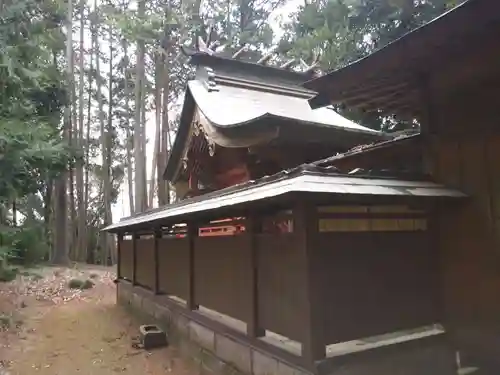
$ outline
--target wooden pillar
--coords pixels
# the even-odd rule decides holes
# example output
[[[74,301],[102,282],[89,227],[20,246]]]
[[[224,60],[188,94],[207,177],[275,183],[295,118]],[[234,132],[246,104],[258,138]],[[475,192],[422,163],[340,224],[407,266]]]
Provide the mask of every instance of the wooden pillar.
[[[324,324],[322,304],[322,290],[326,287],[320,284],[321,276],[321,261],[317,253],[318,249],[316,245],[318,242],[318,219],[315,205],[311,204],[307,202],[299,201],[293,210],[294,224],[293,228],[297,247],[303,265],[302,272],[302,283],[303,287],[298,291],[301,295],[302,303],[302,355],[309,363],[326,358],[326,344],[324,336]]]
[[[121,247],[123,239],[123,233],[119,232],[118,234],[117,232],[117,279],[121,279],[122,278],[121,263]]]
[[[247,335],[251,337],[260,337],[265,336],[265,330],[260,327],[258,319],[258,247],[257,235],[259,231],[259,217],[254,213],[250,213],[245,222],[245,230],[248,237],[249,246],[250,287],[250,304],[251,308],[249,320],[247,323]]]
[[[154,285],[154,293],[156,294],[160,294],[159,281],[159,243],[162,236],[162,232],[160,228],[155,231],[154,238],[154,275],[155,273],[154,280],[155,280]]]
[[[419,77],[418,87],[421,107],[422,111],[420,119],[420,128],[422,141],[423,145],[422,150],[422,160],[424,172],[436,176],[439,172],[437,171],[438,163],[436,163],[437,159],[437,139],[436,135],[439,131],[440,120],[438,111],[436,109],[434,93],[431,86],[430,78],[428,74],[421,74]]]
[[[132,232],[132,237],[133,255],[133,259],[132,278],[132,285],[137,285],[137,243],[138,235],[134,232],[133,234]]]
[[[189,222],[187,225],[187,239],[189,242],[189,263],[188,286],[188,290],[187,307],[192,310],[196,310],[199,306],[195,303],[195,257],[195,240],[198,234],[198,227],[197,223],[193,222]]]

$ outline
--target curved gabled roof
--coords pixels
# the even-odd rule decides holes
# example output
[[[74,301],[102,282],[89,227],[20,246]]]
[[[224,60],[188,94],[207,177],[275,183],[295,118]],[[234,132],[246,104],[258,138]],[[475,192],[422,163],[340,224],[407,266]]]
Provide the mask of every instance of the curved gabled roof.
[[[276,75],[277,68],[269,68],[269,72],[262,66],[254,64],[199,53],[194,61],[199,64],[196,79],[189,81],[184,101],[179,129],[163,177],[169,180],[175,180],[182,160],[187,150],[195,111],[199,110],[203,118],[201,122],[210,141],[223,147],[248,147],[265,142],[303,143],[316,142],[348,149],[360,143],[369,143],[391,138],[387,134],[364,127],[347,119],[328,107],[312,110],[307,101],[314,96],[315,92],[300,87],[297,83],[302,74],[288,71]],[[262,73],[274,73],[266,76]]]
[[[382,133],[355,123],[340,115],[329,107],[312,110],[307,100],[314,96],[314,92],[287,92],[283,90],[272,90],[267,87],[256,87],[252,89],[226,83],[225,85],[217,84],[216,89],[208,90],[203,82],[196,80],[188,82],[188,88],[199,109],[213,126],[223,129],[231,128],[253,124],[261,120],[268,119],[296,121],[312,126],[323,127],[330,127],[335,129],[370,134],[377,138]]]

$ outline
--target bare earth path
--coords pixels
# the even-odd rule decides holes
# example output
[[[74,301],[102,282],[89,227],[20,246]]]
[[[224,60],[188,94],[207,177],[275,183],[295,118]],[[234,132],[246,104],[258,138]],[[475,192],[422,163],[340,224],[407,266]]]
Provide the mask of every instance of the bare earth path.
[[[167,348],[149,352],[132,347],[133,338],[137,335],[138,323],[115,304],[116,294],[113,282],[114,274],[105,268],[56,269],[48,268],[41,271],[43,278],[22,277],[14,283],[0,284],[0,313],[9,314],[11,319],[9,328],[0,333],[0,375],[28,375],[32,374],[51,375],[97,375],[112,374],[137,375],[142,374],[157,375],[161,374],[184,375],[193,375],[197,373],[178,358],[174,349]],[[76,292],[66,287],[68,279],[76,276],[83,279],[90,278],[96,284],[92,289]]]

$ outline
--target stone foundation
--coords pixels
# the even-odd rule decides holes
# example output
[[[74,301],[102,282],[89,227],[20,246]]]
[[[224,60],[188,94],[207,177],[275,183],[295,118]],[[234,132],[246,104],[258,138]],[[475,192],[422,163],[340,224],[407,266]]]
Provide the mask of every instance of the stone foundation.
[[[201,374],[262,375],[311,375],[315,374],[326,375],[456,375],[455,354],[448,348],[444,340],[423,340],[406,344],[399,344],[373,350],[354,353],[328,359],[317,364],[313,370],[307,370],[288,363],[278,357],[221,333],[188,318],[182,314],[156,302],[153,294],[139,290],[128,283],[117,282],[117,295],[118,303],[126,307],[147,324],[156,323],[166,331],[170,343],[178,348],[183,356],[192,360],[197,364]]]

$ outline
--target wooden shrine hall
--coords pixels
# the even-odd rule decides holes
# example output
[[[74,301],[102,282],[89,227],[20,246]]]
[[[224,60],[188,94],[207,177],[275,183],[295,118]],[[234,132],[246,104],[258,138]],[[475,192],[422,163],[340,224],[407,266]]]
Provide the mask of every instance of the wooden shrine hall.
[[[308,82],[305,86],[320,93],[310,101],[312,107],[343,103],[346,107],[378,111],[404,119],[416,119],[420,124],[422,133],[415,137],[387,142],[382,146],[368,148],[344,157],[331,158],[327,164],[343,168],[369,168],[375,165],[379,168],[390,168],[395,161],[422,159],[422,171],[432,180],[465,192],[471,198],[458,210],[442,210],[436,218],[435,257],[442,260],[439,297],[450,344],[458,353],[463,366],[477,369],[477,374],[500,374],[500,368],[500,133],[498,123],[500,111],[500,98],[498,91],[500,80],[500,52],[498,45],[500,34],[500,2],[493,0],[468,0],[447,13],[368,56],[343,68]]]
[[[186,335],[200,347],[194,356],[214,356],[219,366],[232,368],[243,374],[403,374],[408,375],[455,374],[455,356],[446,343],[439,300],[439,261],[435,256],[432,226],[435,209],[459,204],[466,195],[428,181],[341,174],[334,167],[323,168],[308,164],[264,178],[184,200],[156,211],[125,219],[105,230],[118,234],[119,256],[117,288],[119,301],[166,324],[169,333],[174,337]],[[198,229],[229,217],[244,223],[246,231],[228,236],[206,237],[198,236]],[[266,222],[292,221],[292,229],[286,233],[268,232]],[[176,228],[184,228],[186,236],[175,237]]]
[[[127,218],[104,229],[118,236],[117,296],[119,303],[163,326],[182,353],[194,357],[202,373],[262,375],[456,375],[455,349],[449,345],[442,299],[441,259],[436,255],[440,245],[435,234],[440,212],[457,212],[469,199],[462,191],[437,183],[416,168],[403,173],[401,164],[384,172],[385,161],[352,171],[348,161],[375,148],[377,154],[395,144],[406,150],[407,139],[397,139],[350,122],[328,107],[312,110],[307,102],[321,90],[301,89],[300,83],[315,77],[310,72],[301,73],[214,55],[205,51],[186,51],[197,68],[196,78],[188,84],[179,130],[164,174],[178,192],[179,202]],[[202,236],[201,228],[229,225],[237,229],[220,236]],[[420,162],[417,146],[404,157]],[[360,144],[373,144],[364,151],[351,150]],[[395,160],[389,151],[386,160]],[[411,145],[420,137],[412,136]]]
[[[174,184],[178,199],[201,194],[269,175],[309,162],[347,151],[356,145],[382,141],[390,139],[389,135],[361,126],[343,117],[329,107],[313,111],[306,100],[314,96],[315,92],[303,88],[300,84],[314,77],[314,67],[307,66],[304,72],[290,71],[290,64],[282,68],[266,65],[264,60],[253,62],[219,55],[209,51],[185,50],[196,70],[195,78],[188,82],[179,127],[165,171],[164,178]]]

